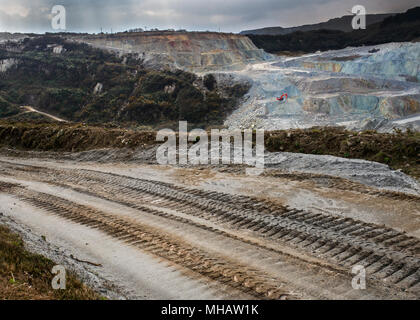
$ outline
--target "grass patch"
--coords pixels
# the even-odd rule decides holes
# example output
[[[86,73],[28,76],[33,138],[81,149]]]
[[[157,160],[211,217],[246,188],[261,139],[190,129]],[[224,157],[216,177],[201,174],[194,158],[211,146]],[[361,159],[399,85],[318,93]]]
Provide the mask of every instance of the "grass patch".
[[[67,289],[63,290],[53,290],[51,286],[51,282],[54,276],[51,271],[55,264],[54,262],[40,255],[34,254],[25,250],[22,239],[7,228],[0,225],[0,300],[95,300],[100,299],[99,295],[79,281],[75,276],[68,272],[66,282]]]
[[[35,123],[24,123],[2,124],[0,121],[0,146],[12,147],[24,150],[51,151],[63,151],[74,152],[105,148],[120,148],[127,147],[132,148],[155,143],[156,135],[155,131],[131,130],[112,128],[90,126],[82,124],[69,124],[47,123],[33,124]]]
[[[265,132],[265,146],[268,151],[275,152],[279,151],[323,155],[331,155],[346,158],[363,159],[387,164],[394,170],[400,169],[405,173],[420,179],[420,133],[412,132],[378,133],[374,131],[356,132],[348,131],[342,128],[326,127],[319,128],[272,131]],[[141,127],[132,129],[98,126],[90,126],[82,124],[42,123],[12,123],[0,121],[0,146],[15,148],[23,150],[50,151],[82,151],[105,148],[140,148],[156,144],[156,131]]]
[[[326,128],[317,128],[289,130],[266,132],[265,142],[267,150],[273,152],[279,151],[290,152],[296,152],[310,154],[331,155],[346,158],[351,158],[375,161],[389,165],[394,170],[400,169],[405,173],[420,179],[420,133],[408,131],[404,133],[399,131],[392,133],[378,133],[374,131],[357,132],[353,132],[340,128],[324,127]]]

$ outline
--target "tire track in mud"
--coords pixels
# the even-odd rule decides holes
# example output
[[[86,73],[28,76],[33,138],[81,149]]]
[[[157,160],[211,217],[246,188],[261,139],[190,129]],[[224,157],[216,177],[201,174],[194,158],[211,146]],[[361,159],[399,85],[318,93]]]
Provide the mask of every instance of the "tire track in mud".
[[[236,196],[215,192],[210,192],[177,186],[167,183],[135,178],[89,170],[60,170],[21,166],[20,169],[26,172],[49,172],[50,176],[44,181],[65,186],[82,186],[88,190],[95,190],[94,195],[112,201],[117,201],[138,209],[147,209],[138,205],[148,203],[164,208],[173,209],[188,215],[211,221],[218,225],[241,231],[250,231],[258,237],[299,249],[340,266],[350,267],[357,264],[366,266],[368,275],[374,279],[381,280],[418,295],[420,277],[419,240],[392,229],[362,222],[347,218],[342,218],[296,210],[265,201],[243,196]],[[182,219],[164,213],[168,219]],[[183,217],[182,223],[193,223]],[[150,213],[159,215],[159,211],[153,210]],[[77,191],[83,191],[79,187]]]
[[[420,202],[420,196],[417,195],[388,190],[381,190],[367,186],[363,184],[343,178],[320,174],[310,173],[286,173],[282,171],[268,168],[269,169],[265,169],[264,176],[268,176],[296,181],[312,181],[318,186],[332,188],[339,190],[356,192],[361,194],[390,199],[414,202]]]
[[[87,179],[92,180],[99,179],[99,183],[116,185],[116,189],[109,192],[123,191],[131,198],[135,198],[140,193],[150,194],[152,198],[143,199],[139,201],[159,201],[159,197],[166,199],[158,205],[221,224],[237,230],[244,229],[250,230],[260,236],[299,248],[343,266],[351,267],[357,264],[364,266],[372,277],[390,282],[404,289],[412,289],[418,293],[420,277],[420,241],[395,230],[354,220],[350,218],[340,218],[281,207],[276,204],[247,197],[226,195],[222,193],[193,190],[164,183],[157,183],[162,188],[156,188],[156,183],[146,180],[142,180],[139,187],[138,179],[111,174],[112,178],[89,172]],[[129,181],[136,183],[138,185],[130,185]],[[82,176],[87,172],[81,171]],[[78,184],[83,181],[78,180]],[[124,181],[115,181],[119,179]]]
[[[355,192],[360,194],[389,199],[413,202],[420,202],[420,196],[413,194],[371,187],[362,183],[341,177],[317,173],[293,172],[267,167],[261,176],[271,177],[300,182],[306,181],[313,182],[316,186],[321,187],[333,188],[338,190]],[[207,166],[196,166],[195,169],[211,169],[223,173],[228,173],[240,175],[246,175],[246,167],[241,165],[231,166],[221,166],[209,165]],[[187,166],[181,166],[187,169],[192,168]]]
[[[24,189],[16,185],[0,183],[0,191],[10,190],[21,200],[29,203],[35,207],[74,222],[103,231],[110,236],[122,241],[143,251],[171,262],[192,272],[259,299],[280,299],[292,295],[280,287],[281,283],[276,279],[260,271],[227,259],[191,245],[158,229],[121,216],[117,216],[49,194]]]
[[[251,241],[245,241],[241,238],[229,235],[222,231],[195,224],[190,221],[176,217],[175,221],[179,222],[179,226],[169,223],[176,228],[156,228],[156,222],[151,224],[145,213],[149,213],[165,218],[171,218],[167,213],[155,210],[136,208],[136,220],[132,220],[132,216],[125,218],[111,210],[105,212],[89,205],[78,204],[63,198],[25,188],[18,184],[9,183],[0,181],[0,192],[7,192],[41,210],[91,228],[96,228],[128,244],[174,264],[178,264],[185,276],[202,281],[203,276],[231,289],[222,288],[222,292],[232,297],[238,296],[238,292],[255,298],[274,299],[298,299],[304,297],[308,299],[350,298],[354,299],[367,298],[383,298],[388,296],[384,288],[379,289],[372,286],[373,282],[369,280],[369,290],[356,292],[350,288],[351,277],[341,269],[341,273],[335,269],[324,265],[299,260],[280,251],[267,248]],[[207,263],[204,267],[210,270],[204,275],[200,273],[201,277],[190,274],[197,272],[177,261],[171,260],[166,256],[147,250],[150,247],[156,248],[155,235],[141,241],[144,246],[140,246],[130,233],[126,233],[125,229],[139,233],[137,219],[140,218],[140,226],[145,221],[148,229],[157,230],[159,234],[175,235],[175,239],[183,238],[184,232],[188,233],[195,232],[201,238],[205,238],[205,246],[198,243],[198,247],[204,248],[206,254],[227,257],[230,269],[238,271],[234,274],[229,271],[222,271],[234,280],[234,286],[224,278],[209,277],[208,273],[213,271],[213,263],[215,259],[210,260],[206,258]],[[93,220],[85,214],[92,211],[102,216],[111,215],[118,225],[127,227],[123,230],[117,229],[112,233],[109,228],[99,228],[97,220]],[[190,252],[196,256],[196,252],[191,250],[185,243],[197,245],[197,240],[184,239],[179,246],[185,252]],[[267,279],[268,286],[261,281],[257,282],[253,281],[255,272],[259,274],[263,279]],[[253,292],[252,283],[258,284],[257,293]],[[74,210],[84,212],[83,216],[73,214]],[[158,252],[169,250],[167,246],[158,248]],[[274,288],[278,291],[270,290],[262,293],[263,288]],[[213,243],[209,251],[206,243]],[[219,268],[221,264],[216,260],[216,267]],[[255,260],[255,263],[250,263],[248,259]],[[63,209],[67,210],[66,214],[61,213]],[[236,256],[232,254],[232,249],[236,252]],[[162,221],[167,226],[168,220]],[[241,285],[241,279],[246,282]],[[189,272],[183,272],[187,268]],[[248,258],[243,261],[242,257]],[[192,226],[197,228],[193,230]]]

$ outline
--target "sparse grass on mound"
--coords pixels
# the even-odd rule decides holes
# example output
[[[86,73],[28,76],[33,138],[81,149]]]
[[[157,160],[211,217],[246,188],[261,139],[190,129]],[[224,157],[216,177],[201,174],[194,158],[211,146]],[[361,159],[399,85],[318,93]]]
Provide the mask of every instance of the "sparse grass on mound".
[[[404,172],[420,179],[420,133],[416,132],[412,132],[378,133],[374,131],[357,132],[353,132],[340,128],[325,127],[318,128],[289,130],[266,132],[265,144],[268,151],[274,152],[279,151],[311,154],[330,155],[347,158],[363,159],[383,163],[388,165],[394,169],[400,169]]]
[[[30,253],[24,249],[23,242],[19,236],[10,232],[6,227],[0,225],[0,300],[93,300],[100,299],[100,296],[77,279],[71,273],[67,273],[66,284],[67,289],[63,290],[53,290],[51,284],[54,275],[50,272],[56,263],[40,255]]]
[[[64,124],[52,123],[36,124],[26,123],[0,124],[0,145],[12,147],[27,150],[50,151],[62,151],[73,152],[104,148],[140,147],[144,145],[149,145],[155,143],[156,133],[153,131],[137,131],[121,129],[98,127],[88,126],[81,124]]]
[[[265,132],[265,145],[267,150],[273,152],[277,151],[335,156],[368,160],[386,164],[394,169],[398,169],[417,178],[420,178],[420,133],[412,132],[378,133],[374,131],[352,132],[341,128],[327,127],[317,128],[288,130]],[[50,123],[39,124],[29,123],[12,123],[0,122],[0,146],[15,148],[23,150],[52,151],[82,151],[105,148],[139,148],[156,144],[156,131],[150,130],[129,130],[120,128],[87,126],[82,124],[72,124]]]

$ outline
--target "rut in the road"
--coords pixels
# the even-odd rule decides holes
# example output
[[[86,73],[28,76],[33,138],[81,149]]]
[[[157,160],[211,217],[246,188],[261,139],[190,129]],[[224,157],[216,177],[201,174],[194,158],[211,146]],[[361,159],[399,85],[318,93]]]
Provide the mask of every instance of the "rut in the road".
[[[270,169],[265,169],[264,176],[276,177],[293,181],[309,181],[313,182],[318,186],[331,188],[339,190],[356,192],[361,194],[375,196],[390,199],[396,199],[408,202],[420,203],[420,196],[417,195],[382,189],[373,188],[358,182],[353,181],[340,177],[331,176],[323,174],[309,173],[286,173],[283,171],[276,169],[268,168]]]
[[[157,207],[174,209],[187,215],[211,221],[217,225],[240,231],[252,231],[255,236],[296,248],[341,266],[350,267],[357,264],[365,267],[369,276],[375,279],[381,280],[418,294],[420,290],[420,241],[396,230],[347,218],[312,213],[280,206],[269,201],[262,201],[254,198],[186,188],[166,183],[134,178],[113,174],[87,170],[56,170],[37,168],[44,172],[48,171],[48,177],[42,174],[37,177],[42,181],[74,188],[113,201],[117,201],[133,207],[149,204]],[[31,177],[38,175],[31,172]]]
[[[185,242],[148,225],[122,217],[115,216],[88,206],[80,205],[62,198],[43,193],[17,188],[13,186],[19,198],[43,210],[80,224],[103,231],[111,236],[123,241],[144,251],[167,260],[191,271],[257,298],[276,299],[289,296],[288,292],[281,288],[278,279],[271,278],[262,272],[226,259],[222,256],[216,256],[196,247],[192,246]]]
[[[176,186],[166,183],[143,180],[111,174],[97,174],[97,172],[81,171],[77,183],[83,185],[83,181],[97,181],[103,186],[111,185],[108,196],[115,193],[124,194],[125,202],[132,202],[137,197],[140,202],[148,202],[159,201],[158,205],[200,217],[231,228],[251,230],[260,236],[300,248],[342,265],[350,267],[357,264],[364,266],[369,274],[375,278],[384,279],[405,289],[413,288],[416,292],[419,288],[420,274],[420,241],[395,230],[346,218],[335,217],[286,208],[269,202],[242,196],[236,196],[215,192],[209,192]],[[152,196],[142,199],[141,194],[146,194]]]

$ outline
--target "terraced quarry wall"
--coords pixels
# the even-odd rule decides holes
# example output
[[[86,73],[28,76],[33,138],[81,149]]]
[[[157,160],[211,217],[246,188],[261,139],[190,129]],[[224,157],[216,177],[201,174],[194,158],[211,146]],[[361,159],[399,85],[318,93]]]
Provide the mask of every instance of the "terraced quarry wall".
[[[185,70],[194,71],[198,71],[228,69],[239,69],[252,62],[259,62],[269,60],[271,56],[255,46],[249,38],[243,35],[202,32],[187,32],[183,33],[175,32],[144,32],[140,33],[122,33],[110,35],[91,35],[83,37],[73,38],[77,41],[85,42],[95,47],[119,52],[120,53],[136,53],[149,65],[178,67]]]
[[[277,62],[256,64],[243,71],[237,72],[238,76],[251,79],[252,86],[246,102],[228,118],[225,124],[232,128],[248,128],[253,127],[274,130],[329,125],[344,126],[352,130],[360,130],[373,129],[388,132],[402,124],[394,121],[407,121],[403,125],[419,131],[420,97],[420,43],[391,43],[376,46],[349,48],[341,50],[322,52],[296,57],[279,57]],[[287,103],[279,103],[276,98],[285,93],[289,94]]]

